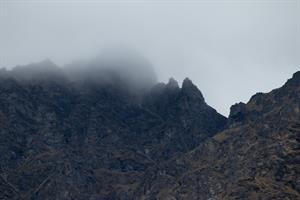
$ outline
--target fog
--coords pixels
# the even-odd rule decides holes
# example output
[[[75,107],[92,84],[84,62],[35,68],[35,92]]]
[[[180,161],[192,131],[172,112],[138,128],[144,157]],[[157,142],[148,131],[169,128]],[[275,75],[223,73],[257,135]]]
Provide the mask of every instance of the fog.
[[[86,86],[115,89],[125,92],[130,96],[138,100],[145,95],[158,83],[156,75],[152,66],[147,59],[134,50],[127,48],[121,48],[119,47],[107,49],[95,57],[85,60],[78,60],[62,66],[59,66],[49,59],[46,59],[39,62],[33,62],[26,65],[18,65],[10,69],[6,68],[0,68],[0,79],[13,79],[21,84],[36,84],[53,83],[68,86],[72,85],[76,89],[82,89]]]
[[[300,68],[300,0],[210,0],[195,0],[113,1],[72,0],[58,1],[42,0],[38,1],[0,0],[0,67],[12,68],[17,65],[21,65],[50,58],[53,62],[60,66],[66,66],[76,60],[87,60],[100,54],[104,50],[113,46],[120,46],[134,49],[147,58],[156,71],[158,81],[167,81],[169,77],[173,77],[180,82],[186,77],[190,78],[202,92],[208,104],[217,109],[220,113],[227,115],[232,104],[242,101],[247,102],[251,96],[257,92],[266,92],[280,86]]]

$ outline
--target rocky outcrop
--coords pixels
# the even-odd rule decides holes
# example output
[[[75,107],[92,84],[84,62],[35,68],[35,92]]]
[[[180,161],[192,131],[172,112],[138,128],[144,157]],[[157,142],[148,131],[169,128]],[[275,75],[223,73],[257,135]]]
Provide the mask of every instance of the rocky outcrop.
[[[148,171],[154,179],[146,179],[144,186],[148,189],[142,195],[144,199],[241,199],[300,199],[300,145],[300,118],[299,111],[300,79],[298,71],[284,86],[265,94],[261,93],[255,94],[247,104],[238,104],[232,107],[227,129],[220,132],[209,139],[202,143],[195,149],[179,157],[175,157],[157,167],[157,173],[153,173],[154,169]]]
[[[67,74],[61,74],[54,70],[49,74],[42,70],[36,70],[39,64],[34,64],[29,67],[6,71],[0,80],[0,185],[1,199],[137,199],[142,196],[140,191],[145,189],[145,178],[154,178],[147,172],[160,164],[188,152],[223,129],[228,120],[206,104],[201,93],[190,80],[185,80],[181,89],[173,78],[168,84],[156,84],[150,92],[137,97],[136,93],[126,87],[126,80],[116,78],[109,81],[96,81],[92,79],[70,80]],[[50,61],[40,63],[52,67],[56,68]],[[22,69],[26,71],[26,78],[20,77]]]
[[[176,199],[219,200],[228,199],[273,199],[300,199],[300,100],[300,72],[296,73],[284,86],[267,93],[256,93],[247,104],[241,103],[232,106],[228,121],[207,104],[201,92],[189,79],[185,79],[181,87],[171,78],[167,84],[161,83],[156,84],[151,88],[140,92],[135,88],[128,88],[128,81],[113,71],[96,70],[88,76],[84,76],[79,79],[73,78],[49,61],[33,64],[24,69],[20,67],[11,71],[1,70],[0,79],[0,199],[70,199],[89,200]],[[46,65],[53,68],[46,73],[45,69],[35,70],[40,65]]]

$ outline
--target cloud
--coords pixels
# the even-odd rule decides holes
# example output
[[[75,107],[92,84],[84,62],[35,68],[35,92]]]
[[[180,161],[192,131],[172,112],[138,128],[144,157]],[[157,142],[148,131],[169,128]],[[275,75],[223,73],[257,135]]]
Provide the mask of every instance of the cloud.
[[[201,1],[121,1],[85,1],[0,1],[0,44],[0,66],[11,68],[16,65],[44,59],[48,57],[60,65],[64,65],[75,59],[83,59],[95,56],[107,47],[118,45],[128,46],[138,50],[143,55],[149,59],[155,69],[159,81],[167,81],[171,76],[181,81],[186,77],[190,77],[203,93],[208,103],[224,114],[228,114],[230,105],[240,101],[247,101],[255,91],[268,91],[281,85],[293,73],[299,69],[299,8],[296,1],[283,1],[279,0],[261,1],[254,0],[240,1]]]

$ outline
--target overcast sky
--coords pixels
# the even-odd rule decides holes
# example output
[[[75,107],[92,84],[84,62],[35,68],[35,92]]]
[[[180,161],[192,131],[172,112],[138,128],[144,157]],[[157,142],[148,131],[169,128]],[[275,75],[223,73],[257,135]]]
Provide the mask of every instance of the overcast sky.
[[[136,48],[151,61],[157,73],[159,80],[166,82],[171,75],[180,82],[186,77],[190,78],[204,94],[206,101],[224,115],[228,115],[230,106],[240,101],[247,102],[251,96],[257,92],[266,92],[282,85],[295,71],[300,70],[300,0],[188,0],[120,1],[106,0],[100,1],[60,0],[38,0],[34,1],[0,0],[0,67],[10,68],[19,64],[27,64],[31,62],[49,58],[59,65],[67,64],[73,60],[90,58],[98,54],[102,49],[110,46],[119,45]]]

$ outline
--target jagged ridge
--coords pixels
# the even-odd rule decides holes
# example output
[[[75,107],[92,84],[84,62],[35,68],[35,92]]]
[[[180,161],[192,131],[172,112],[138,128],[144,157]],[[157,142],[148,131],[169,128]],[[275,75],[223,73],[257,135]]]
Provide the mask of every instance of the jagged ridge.
[[[137,198],[147,176],[147,170],[161,163],[191,150],[224,128],[227,120],[206,104],[201,93],[187,78],[180,89],[172,78],[167,85],[161,84],[155,85],[152,90],[139,96],[127,88],[122,79],[114,78],[109,81],[98,80],[103,76],[94,74],[97,79],[82,79],[78,80],[68,79],[67,75],[60,72],[49,60],[38,64],[34,64],[24,68],[20,67],[11,72],[7,71],[1,76],[0,83],[0,153],[1,172],[0,187],[2,199],[126,199]],[[52,66],[55,70],[46,71],[34,69],[40,65]],[[21,76],[25,69],[27,73],[25,78]],[[101,70],[94,73],[104,72]]]
[[[154,85],[151,89],[139,94],[128,89],[126,83],[113,72],[111,81],[98,81],[103,76],[95,74],[96,79],[70,80],[64,76],[47,76],[36,79],[11,76],[10,72],[2,71],[0,82],[0,199],[126,199],[234,199],[300,199],[300,143],[300,72],[295,73],[285,85],[268,93],[256,93],[247,104],[240,103],[233,106],[228,120],[206,104],[202,94],[188,78],[184,80],[181,88],[173,78],[167,84],[161,83]]]

